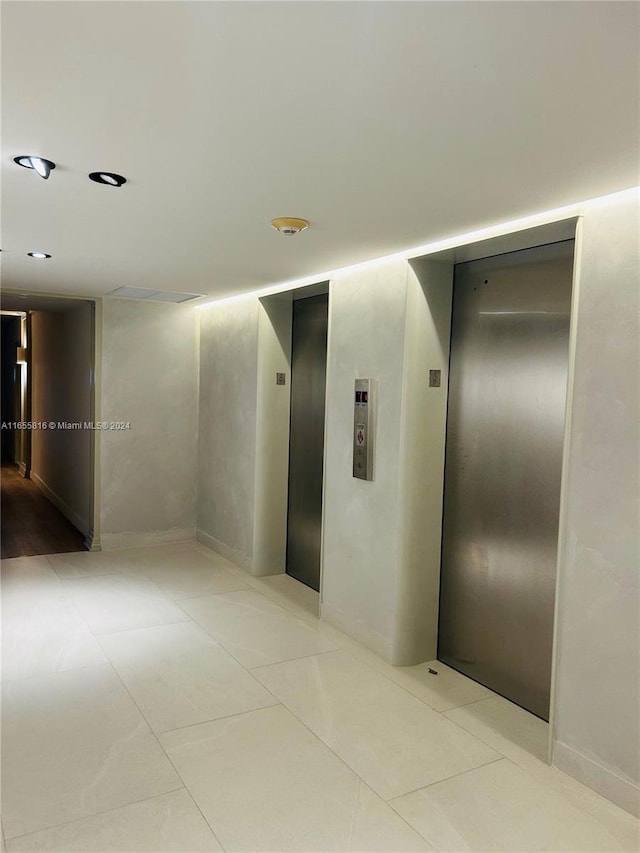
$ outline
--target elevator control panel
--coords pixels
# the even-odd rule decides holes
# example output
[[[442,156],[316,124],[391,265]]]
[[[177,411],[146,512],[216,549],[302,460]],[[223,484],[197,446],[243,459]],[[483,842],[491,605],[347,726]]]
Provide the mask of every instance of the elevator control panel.
[[[353,477],[364,480],[373,480],[373,462],[375,419],[375,380],[367,379],[355,379],[354,404],[353,464]]]

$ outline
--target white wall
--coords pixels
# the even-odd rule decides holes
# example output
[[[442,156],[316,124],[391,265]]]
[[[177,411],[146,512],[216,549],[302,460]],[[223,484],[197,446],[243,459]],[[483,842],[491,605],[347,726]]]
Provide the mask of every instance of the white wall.
[[[285,572],[287,511],[292,300],[290,294],[260,299],[249,298],[212,306],[198,311],[200,324],[200,361],[197,538],[259,576]],[[276,372],[284,372],[286,383],[283,387],[275,384]]]
[[[324,486],[324,522],[321,600],[321,616],[363,642],[388,660],[393,654],[393,624],[399,529],[398,501],[406,310],[407,264],[403,261],[391,261],[383,264],[338,274],[331,282],[329,309]],[[354,381],[357,377],[377,379],[377,422],[374,455],[374,481],[363,481],[352,477]]]
[[[91,376],[93,361],[93,305],[88,303],[66,311],[34,311],[31,320],[31,384],[33,421],[83,423],[92,420],[92,399]],[[32,430],[31,478],[42,488],[49,498],[78,529],[90,539],[92,528],[92,433],[88,429],[56,429]]]
[[[197,378],[196,315],[192,306],[106,298],[102,306],[102,347],[100,417],[103,422],[130,422],[132,429],[100,431],[100,491],[101,543],[103,548],[168,541],[193,537],[195,533],[195,485],[197,426]]]
[[[253,558],[251,569],[256,576],[283,573],[286,567],[290,406],[292,315],[292,299],[287,295],[261,299],[259,310],[257,384],[255,498]],[[285,373],[285,386],[275,384],[276,373]]]
[[[563,543],[560,559],[557,641],[558,648],[554,763],[635,813],[640,815],[640,692],[639,525],[638,485],[640,465],[638,416],[640,409],[639,309],[640,273],[638,254],[640,227],[637,195],[626,194],[591,204],[586,208],[578,247],[577,320],[573,385],[564,488]]]
[[[197,534],[199,539],[247,568],[252,562],[256,494],[255,487],[259,303],[257,299],[249,298],[213,306],[198,311],[200,322],[200,361]]]
[[[393,664],[408,665],[435,658],[437,653],[437,633],[439,598],[448,376],[453,274],[453,263],[419,258],[409,265],[407,287],[407,312],[403,380],[399,499],[400,525],[394,625]],[[432,369],[442,371],[440,388],[430,387],[428,372]]]

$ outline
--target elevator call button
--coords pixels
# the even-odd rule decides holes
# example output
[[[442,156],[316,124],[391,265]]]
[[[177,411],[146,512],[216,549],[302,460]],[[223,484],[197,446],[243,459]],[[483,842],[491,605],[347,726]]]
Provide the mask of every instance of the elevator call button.
[[[373,380],[365,379],[355,380],[354,409],[353,458],[353,477],[364,480],[373,480],[373,450],[374,412]]]

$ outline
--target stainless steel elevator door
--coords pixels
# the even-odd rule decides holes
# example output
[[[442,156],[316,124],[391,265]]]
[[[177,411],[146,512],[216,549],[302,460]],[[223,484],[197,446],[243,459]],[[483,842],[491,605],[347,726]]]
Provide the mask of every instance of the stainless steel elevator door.
[[[550,688],[560,490],[568,359],[568,347],[574,241],[566,242],[457,265],[455,269],[449,385],[438,651],[439,659],[548,721]]]
[[[328,314],[328,294],[293,301],[291,403],[287,553],[287,574],[319,591],[322,510],[325,398]]]

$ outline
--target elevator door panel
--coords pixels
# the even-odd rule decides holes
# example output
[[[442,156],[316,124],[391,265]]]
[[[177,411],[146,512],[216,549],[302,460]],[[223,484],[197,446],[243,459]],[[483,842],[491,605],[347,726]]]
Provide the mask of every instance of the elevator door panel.
[[[293,301],[291,405],[287,554],[287,574],[319,591],[322,510],[325,398],[328,312],[328,294]]]
[[[560,489],[564,427],[573,254],[573,240],[455,266],[446,457],[438,654],[441,660],[543,718],[548,720],[550,687]]]

